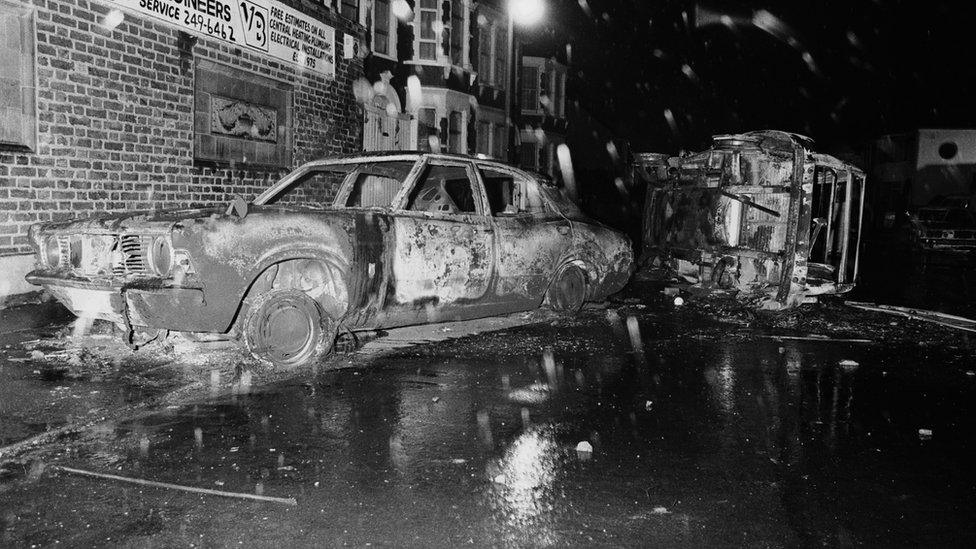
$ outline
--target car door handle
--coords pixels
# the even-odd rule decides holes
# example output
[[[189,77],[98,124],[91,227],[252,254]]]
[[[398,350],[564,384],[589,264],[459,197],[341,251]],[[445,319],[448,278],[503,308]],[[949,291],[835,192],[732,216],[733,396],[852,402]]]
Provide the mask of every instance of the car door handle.
[[[569,234],[570,230],[571,229],[567,226],[559,226],[558,225],[557,230],[561,235],[565,235]]]

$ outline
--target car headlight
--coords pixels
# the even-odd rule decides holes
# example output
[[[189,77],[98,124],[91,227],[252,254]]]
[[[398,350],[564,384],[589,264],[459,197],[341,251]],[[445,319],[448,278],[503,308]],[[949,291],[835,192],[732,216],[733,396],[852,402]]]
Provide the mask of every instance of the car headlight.
[[[45,241],[43,256],[45,265],[50,268],[56,268],[61,266],[61,259],[62,259],[58,237],[55,235],[50,235]]]
[[[152,242],[149,251],[149,265],[156,275],[161,276],[168,276],[173,266],[173,249],[168,237],[162,236],[157,236]]]
[[[71,238],[68,243],[68,258],[70,266],[75,269],[78,269],[82,267],[83,252],[83,243],[81,238]]]

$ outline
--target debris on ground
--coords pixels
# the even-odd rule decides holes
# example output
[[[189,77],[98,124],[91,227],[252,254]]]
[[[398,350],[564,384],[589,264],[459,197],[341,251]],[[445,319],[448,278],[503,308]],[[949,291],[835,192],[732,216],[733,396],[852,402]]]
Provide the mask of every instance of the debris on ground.
[[[853,301],[846,301],[847,305],[859,309],[901,316],[915,320],[918,320],[965,331],[976,332],[976,320],[940,312],[928,310]]]

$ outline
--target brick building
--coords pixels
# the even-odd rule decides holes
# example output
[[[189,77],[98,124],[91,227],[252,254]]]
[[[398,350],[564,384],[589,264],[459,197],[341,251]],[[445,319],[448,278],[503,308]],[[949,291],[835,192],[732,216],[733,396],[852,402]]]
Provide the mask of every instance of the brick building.
[[[101,212],[210,204],[228,200],[235,193],[249,198],[301,162],[328,154],[351,152],[362,148],[363,114],[353,95],[353,82],[363,74],[363,60],[356,54],[365,37],[358,4],[355,0],[250,0],[236,4],[215,0],[0,0],[0,175],[0,297],[32,289],[22,281],[33,262],[25,234],[30,223]]]

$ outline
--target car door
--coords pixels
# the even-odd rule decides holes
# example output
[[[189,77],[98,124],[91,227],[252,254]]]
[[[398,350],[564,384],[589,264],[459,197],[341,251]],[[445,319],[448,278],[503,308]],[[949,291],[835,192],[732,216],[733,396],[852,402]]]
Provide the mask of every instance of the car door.
[[[472,163],[463,160],[428,158],[414,181],[402,192],[394,212],[393,278],[395,305],[413,315],[412,322],[437,321],[470,316],[463,309],[483,302],[489,291],[494,268],[493,226],[487,216],[484,194]]]
[[[569,256],[573,240],[571,222],[548,204],[539,188],[539,182],[523,172],[495,164],[479,163],[479,174],[482,178],[492,222],[495,226],[496,274],[496,300],[507,304],[509,310],[522,310],[538,306],[557,269]]]

